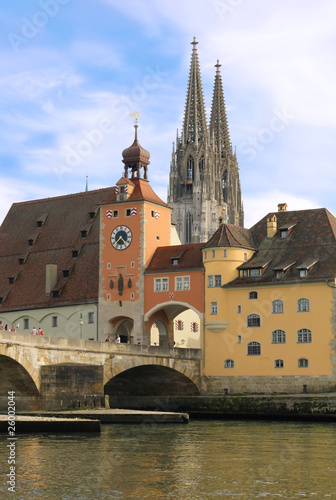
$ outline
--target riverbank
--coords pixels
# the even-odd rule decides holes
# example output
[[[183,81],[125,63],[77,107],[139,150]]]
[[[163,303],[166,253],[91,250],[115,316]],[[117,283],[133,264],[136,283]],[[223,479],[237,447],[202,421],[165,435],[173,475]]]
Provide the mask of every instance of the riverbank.
[[[182,397],[178,396],[156,397],[124,397],[110,398],[110,408],[121,407],[126,409],[167,411],[188,413],[191,419],[262,419],[326,421],[336,421],[336,393],[327,393],[323,394],[294,394],[272,395],[227,395]]]
[[[150,424],[154,423],[161,424],[165,424],[169,423],[176,424],[185,424],[189,422],[189,414],[182,412],[156,411],[149,411],[129,409],[122,409],[118,408],[114,409],[106,409],[91,409],[60,411],[50,411],[46,412],[42,411],[36,412],[27,412],[26,415],[31,415],[38,416],[42,418],[49,418],[53,417],[57,418],[78,419],[95,419],[102,423],[106,423],[145,424],[143,423]]]
[[[9,425],[9,420],[7,415],[0,415],[0,433],[15,436],[16,434],[29,433],[81,433],[94,432],[99,433],[101,430],[101,424],[99,419],[87,419],[65,418],[64,416],[61,418],[56,418],[51,416],[31,415],[16,415],[15,419],[11,419]]]

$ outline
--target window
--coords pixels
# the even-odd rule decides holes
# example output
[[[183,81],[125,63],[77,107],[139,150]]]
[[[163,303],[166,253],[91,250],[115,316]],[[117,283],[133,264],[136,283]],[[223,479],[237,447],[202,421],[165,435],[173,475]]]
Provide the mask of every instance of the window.
[[[258,293],[256,291],[253,291],[249,292],[249,299],[258,299]]]
[[[242,343],[242,337],[243,336],[239,335],[237,337],[237,343],[240,344]]]
[[[224,363],[224,368],[234,368],[234,360],[230,359],[226,359]]]
[[[135,262],[133,261],[131,261],[131,268],[134,268],[135,266]]]
[[[300,271],[299,269],[299,274],[300,278],[305,278],[307,275],[307,270],[305,269],[301,269]]]
[[[118,210],[114,210],[113,213],[113,218],[118,218]]]
[[[126,217],[130,217],[131,215],[131,209],[126,209],[125,213]]]
[[[213,315],[217,315],[218,308],[217,307],[217,302],[211,302],[210,307],[211,313],[209,314]]]
[[[312,341],[312,334],[311,330],[307,329],[304,328],[297,331],[297,343],[311,343]]]
[[[279,330],[274,330],[272,333],[272,341],[270,341],[274,344],[286,343],[286,335],[285,331],[278,329]]]
[[[261,271],[260,268],[253,268],[255,269],[250,269],[250,276],[253,277],[259,276],[261,275]]]
[[[288,235],[288,231],[287,229],[285,230],[281,230],[280,233],[280,238],[282,239],[286,239]]]
[[[261,344],[258,342],[257,342],[254,341],[247,344],[247,355],[261,355]]]
[[[240,314],[242,309],[241,310],[241,305],[237,305],[237,313]]]
[[[215,258],[216,256],[216,251],[214,250],[212,250],[212,258]]]
[[[184,322],[181,320],[176,320],[175,322],[175,326],[177,330],[183,330],[184,328]]]
[[[247,253],[244,253],[244,261],[247,261]]]
[[[298,367],[301,368],[308,368],[309,364],[308,359],[304,358],[299,358],[298,361]]]
[[[175,280],[175,291],[188,290],[190,289],[190,278],[189,276],[186,276],[182,277],[176,277]]]
[[[220,275],[209,275],[208,278],[208,287],[220,287],[222,284],[222,280],[221,282],[222,276]]]
[[[248,271],[249,270],[245,269],[243,271],[243,276],[246,277],[248,276]]]
[[[179,263],[179,259],[178,258],[174,258],[173,260],[172,258],[172,265],[178,265]]]
[[[284,307],[283,302],[282,300],[274,300],[272,303],[272,313],[276,314],[285,312],[284,311]]]
[[[310,308],[310,304],[308,299],[304,298],[299,298],[297,302],[297,312],[309,312]]]
[[[283,368],[284,366],[284,361],[281,359],[276,359],[274,362],[274,368]]]
[[[168,278],[155,278],[154,281],[154,291],[157,292],[164,291],[168,291]]]
[[[107,263],[107,269],[111,269],[111,263]]]
[[[251,314],[247,316],[247,327],[260,327],[260,316],[256,314]]]
[[[191,325],[191,331],[194,332],[198,332],[199,330],[199,326],[197,322],[192,322]]]
[[[281,279],[283,277],[284,273],[282,270],[279,270],[275,272],[276,277],[277,279]]]
[[[110,294],[107,294],[107,300],[110,300]]]
[[[29,320],[28,318],[24,318],[24,329],[29,329]]]
[[[205,251],[204,254],[204,258],[207,259],[207,251]]]
[[[187,161],[187,179],[189,180],[193,180],[194,174],[194,159],[190,156]]]
[[[153,210],[151,210],[151,217],[154,218],[155,218],[155,211]]]
[[[58,325],[58,317],[56,316],[52,316],[52,327],[57,327]]]
[[[89,324],[93,324],[94,322],[94,312],[89,312],[88,315],[88,322]]]
[[[225,248],[223,251],[223,257],[226,258],[227,256],[227,251]]]

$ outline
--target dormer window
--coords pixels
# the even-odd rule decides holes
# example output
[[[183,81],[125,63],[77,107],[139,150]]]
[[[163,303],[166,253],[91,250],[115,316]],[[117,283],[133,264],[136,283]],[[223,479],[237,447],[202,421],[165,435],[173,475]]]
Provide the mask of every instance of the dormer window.
[[[81,232],[81,236],[82,238],[86,238],[87,236],[87,230],[82,230]]]
[[[261,269],[259,268],[253,268],[255,269],[250,269],[250,276],[252,277],[256,277],[261,275]]]
[[[307,277],[307,269],[301,269],[300,268],[299,273],[300,278],[304,278]]]
[[[178,265],[179,263],[179,259],[178,258],[174,258],[173,260],[172,258],[172,265]]]
[[[283,278],[284,272],[281,270],[279,270],[275,272],[276,278],[279,279]]]
[[[280,238],[282,239],[286,239],[288,235],[288,231],[287,229],[285,230],[281,230],[280,233]]]

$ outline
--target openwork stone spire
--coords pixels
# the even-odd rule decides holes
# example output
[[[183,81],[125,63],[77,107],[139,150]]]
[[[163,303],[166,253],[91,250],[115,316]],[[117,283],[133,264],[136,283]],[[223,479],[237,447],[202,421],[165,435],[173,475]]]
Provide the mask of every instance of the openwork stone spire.
[[[193,46],[188,86],[183,127],[183,142],[185,143],[190,142],[198,144],[198,142],[204,140],[207,134],[207,125],[204,101],[200,70],[197,50],[196,46],[198,43],[194,37],[192,44]]]
[[[217,151],[221,158],[225,158],[227,154],[231,153],[231,147],[228,124],[223,90],[221,74],[219,69],[221,66],[217,59],[216,70],[212,104],[210,123],[210,137],[212,137]]]

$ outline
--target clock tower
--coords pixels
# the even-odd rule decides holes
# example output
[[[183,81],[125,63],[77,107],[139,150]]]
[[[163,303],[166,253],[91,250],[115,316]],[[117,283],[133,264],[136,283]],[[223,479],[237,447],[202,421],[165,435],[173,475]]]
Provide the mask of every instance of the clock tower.
[[[98,334],[99,340],[104,340],[109,333],[113,340],[119,335],[122,343],[149,344],[149,339],[145,338],[144,310],[145,306],[144,279],[144,272],[158,246],[171,246],[171,208],[159,198],[151,188],[148,178],[149,152],[140,146],[137,136],[138,126],[135,122],[135,138],[133,144],[123,151],[124,175],[117,183],[113,195],[102,203],[100,208],[100,268],[99,291],[99,322],[101,329]]]

